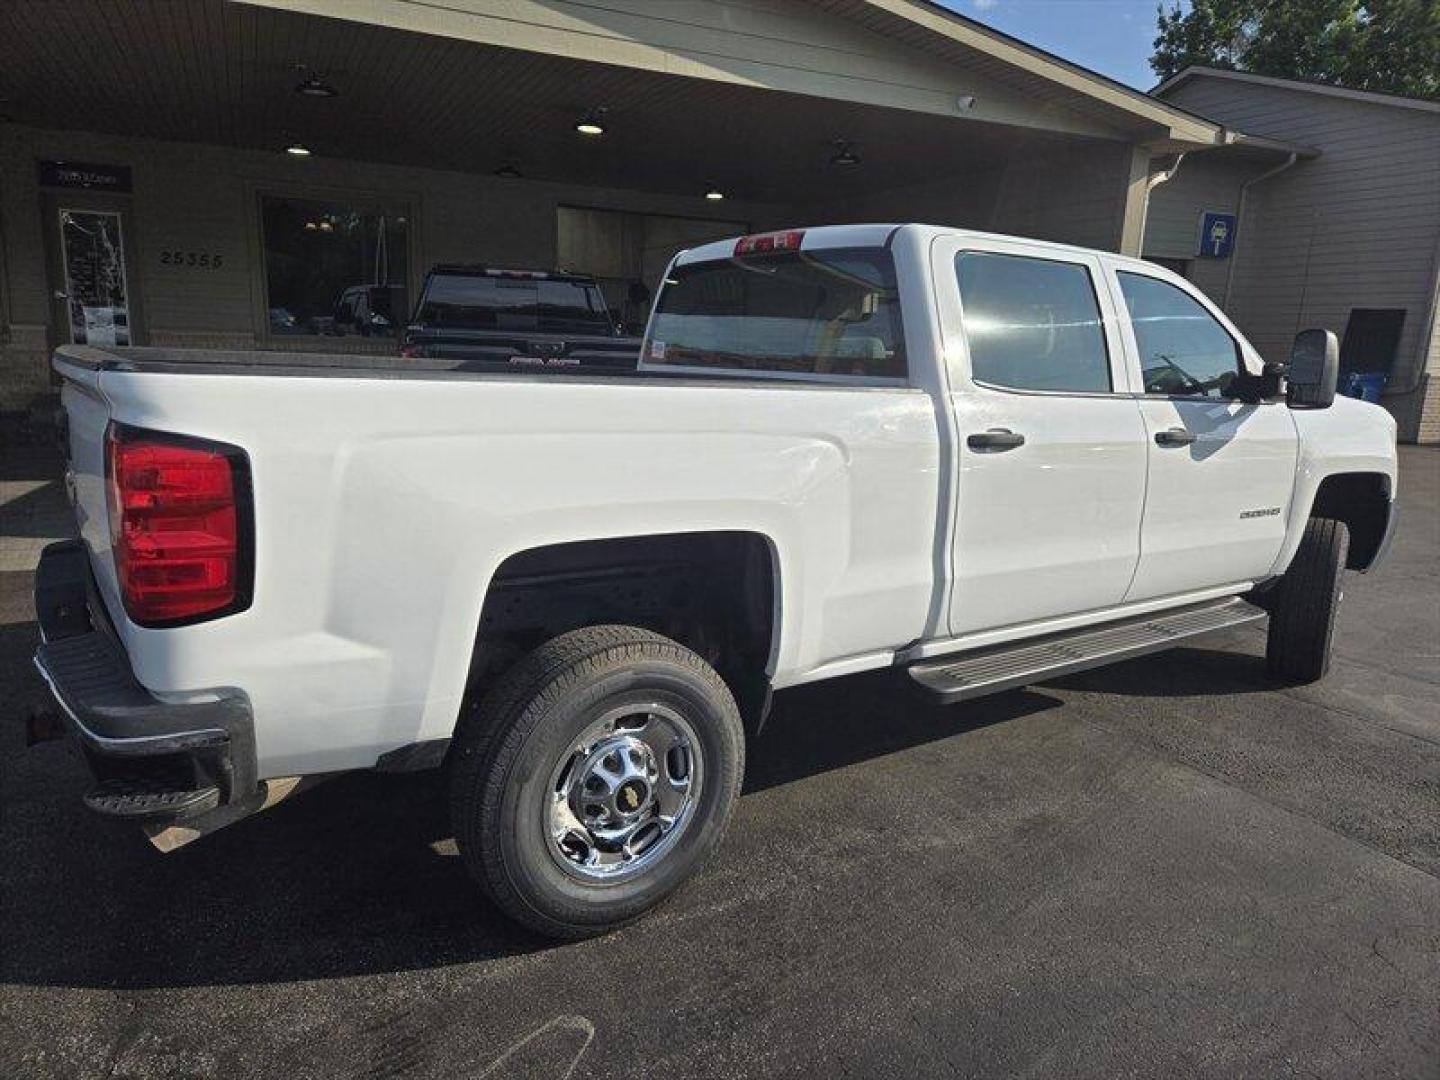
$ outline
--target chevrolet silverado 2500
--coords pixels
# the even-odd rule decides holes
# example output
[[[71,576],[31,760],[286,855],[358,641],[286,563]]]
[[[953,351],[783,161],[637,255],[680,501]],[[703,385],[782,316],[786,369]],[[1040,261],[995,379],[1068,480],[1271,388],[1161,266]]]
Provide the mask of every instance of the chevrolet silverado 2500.
[[[1266,364],[1209,298],[1163,268],[1113,254],[932,226],[835,226],[744,237],[679,253],[666,272],[633,372],[468,372],[463,362],[63,347],[58,352],[78,539],[46,550],[35,587],[43,640],[36,657],[97,778],[85,801],[101,814],[138,821],[167,849],[275,801],[306,779],[343,770],[444,767],[459,852],[478,882],[505,912],[551,936],[582,936],[634,919],[675,889],[719,841],[741,786],[747,731],[759,731],[773,690],[898,665],[922,692],[954,702],[1161,649],[1199,634],[1268,618],[1268,666],[1277,680],[1312,681],[1326,673],[1343,572],[1373,568],[1394,524],[1395,424],[1381,408],[1335,396],[1336,339],[1322,330],[1299,335],[1289,365]]]

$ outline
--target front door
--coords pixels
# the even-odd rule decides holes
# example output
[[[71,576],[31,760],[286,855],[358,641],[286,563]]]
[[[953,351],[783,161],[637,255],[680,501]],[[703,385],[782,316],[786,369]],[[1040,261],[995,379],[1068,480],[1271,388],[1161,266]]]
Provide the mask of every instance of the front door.
[[[955,636],[1110,608],[1122,601],[1136,568],[1146,474],[1145,432],[1138,405],[1130,393],[1122,346],[1098,259],[1021,242],[954,239],[938,241],[933,258],[957,430],[956,518],[951,549],[952,592],[948,627]]]
[[[51,299],[56,338],[61,343],[121,346],[139,344],[142,338],[135,284],[127,201],[116,197],[78,191],[73,194],[48,194],[44,200]]]
[[[1117,292],[1128,309],[1127,346],[1137,358],[1149,458],[1149,477],[1139,567],[1126,600],[1139,601],[1256,580],[1267,576],[1283,544],[1297,461],[1298,439],[1293,420],[1284,402],[1246,403],[1235,398],[1232,380],[1247,367],[1241,342],[1200,293],[1158,275],[1127,267],[1115,273]]]

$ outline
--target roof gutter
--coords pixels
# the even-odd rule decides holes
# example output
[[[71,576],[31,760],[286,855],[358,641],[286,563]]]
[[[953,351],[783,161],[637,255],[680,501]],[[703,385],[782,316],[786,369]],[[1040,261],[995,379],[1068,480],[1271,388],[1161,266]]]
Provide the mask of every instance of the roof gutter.
[[[1229,315],[1234,273],[1244,239],[1247,235],[1244,218],[1249,190],[1255,185],[1273,177],[1293,167],[1301,157],[1299,151],[1291,151],[1283,163],[1241,184],[1239,193],[1236,216],[1236,238],[1227,270],[1220,308]]]

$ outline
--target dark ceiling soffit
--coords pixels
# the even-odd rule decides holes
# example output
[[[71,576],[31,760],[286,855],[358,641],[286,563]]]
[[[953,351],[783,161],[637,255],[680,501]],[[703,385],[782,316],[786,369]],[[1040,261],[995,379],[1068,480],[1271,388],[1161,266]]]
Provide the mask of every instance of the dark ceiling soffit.
[[[924,8],[947,20],[963,24],[973,31],[1018,49],[1074,73],[1121,92],[1126,96],[1149,105],[1158,105],[1191,120],[1225,130],[1223,125],[1210,118],[1154,96],[1154,92],[1147,93],[1100,73],[972,19],[942,5],[935,0],[907,0],[913,5]]]

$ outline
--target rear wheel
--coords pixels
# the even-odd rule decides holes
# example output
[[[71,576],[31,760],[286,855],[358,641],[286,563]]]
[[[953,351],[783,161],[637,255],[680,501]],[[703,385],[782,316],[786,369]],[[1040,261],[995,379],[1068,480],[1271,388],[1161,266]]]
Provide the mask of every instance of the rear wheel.
[[[574,938],[604,932],[642,915],[675,890],[719,841],[739,792],[744,759],[743,730],[736,705],[725,683],[703,660],[674,641],[632,626],[601,626],[572,631],[543,645],[508,671],[458,733],[450,764],[451,807],[457,845],[469,871],[507,914],[548,936]]]
[[[1335,620],[1343,594],[1343,575],[1348,553],[1348,528],[1343,521],[1324,518],[1311,518],[1291,564],[1274,591],[1270,606],[1270,619],[1267,646],[1267,665],[1272,676],[1289,682],[1310,683],[1322,678],[1329,669]]]

